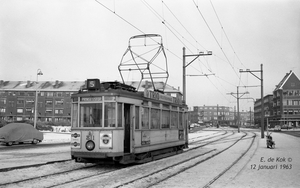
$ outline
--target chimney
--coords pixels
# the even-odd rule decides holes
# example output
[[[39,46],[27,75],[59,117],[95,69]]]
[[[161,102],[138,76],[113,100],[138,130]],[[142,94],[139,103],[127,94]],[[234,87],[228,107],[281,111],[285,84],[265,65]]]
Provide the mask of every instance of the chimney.
[[[29,81],[27,81],[26,88],[30,87],[31,86],[31,82]]]
[[[59,86],[59,80],[56,80],[55,83],[54,88],[58,88]]]

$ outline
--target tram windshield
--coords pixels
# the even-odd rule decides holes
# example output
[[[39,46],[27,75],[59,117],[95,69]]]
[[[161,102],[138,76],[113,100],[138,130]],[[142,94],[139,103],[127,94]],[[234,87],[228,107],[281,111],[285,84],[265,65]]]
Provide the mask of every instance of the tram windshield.
[[[102,103],[97,103],[93,104],[81,104],[80,107],[80,115],[79,120],[81,127],[102,127]]]
[[[94,103],[80,104],[79,111],[80,112],[77,112],[78,106],[78,104],[73,104],[73,108],[72,125],[74,127],[116,127],[116,123],[118,127],[122,127],[122,105],[121,103],[109,102],[105,102],[103,106],[103,103]],[[79,115],[79,123],[77,123],[77,119]],[[115,118],[118,117],[118,119]]]

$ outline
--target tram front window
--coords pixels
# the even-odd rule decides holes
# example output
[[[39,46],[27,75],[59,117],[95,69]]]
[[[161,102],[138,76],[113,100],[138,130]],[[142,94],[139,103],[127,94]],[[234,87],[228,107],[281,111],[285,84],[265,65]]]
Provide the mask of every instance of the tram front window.
[[[85,127],[101,127],[102,125],[102,105],[101,103],[97,103],[95,104],[81,104],[80,109],[80,126]]]
[[[105,105],[105,110],[104,115],[105,113],[104,117],[105,115],[104,122],[104,127],[115,127],[116,119],[116,103],[114,102],[106,102]]]

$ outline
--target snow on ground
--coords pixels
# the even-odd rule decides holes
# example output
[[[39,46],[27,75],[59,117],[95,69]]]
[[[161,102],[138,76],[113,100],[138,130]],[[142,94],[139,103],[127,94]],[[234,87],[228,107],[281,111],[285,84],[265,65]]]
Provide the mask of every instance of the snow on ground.
[[[240,162],[224,174],[224,175],[211,185],[211,187],[223,187],[227,188],[254,187],[264,188],[271,187],[282,187],[293,188],[300,187],[300,146],[299,142],[300,138],[278,133],[271,133],[276,143],[275,149],[268,149],[266,146],[265,139],[260,139],[260,132],[256,131],[257,135],[254,147],[251,148],[247,155],[244,156]],[[171,185],[174,187],[197,187],[197,180],[204,180],[205,174],[196,172],[203,172],[208,173],[217,169],[218,164],[213,160],[209,160],[204,163],[206,163],[205,167],[202,165],[198,165],[191,169],[184,172],[177,176],[172,178],[173,182],[177,182],[177,186]],[[70,142],[70,133],[52,133],[44,132],[44,141],[40,144],[55,142]],[[235,153],[224,155],[222,160],[231,160],[232,158],[237,156],[245,150],[245,146],[241,145],[241,149],[236,149]],[[199,133],[189,133],[189,139],[194,138],[200,135],[205,136],[213,133],[210,131],[203,131]],[[25,175],[17,171],[10,175],[16,177]],[[169,187],[171,184],[166,183],[161,185],[160,187]],[[57,155],[57,159],[58,161],[61,156]],[[54,169],[49,168],[49,172]],[[5,174],[7,179],[9,175]],[[77,163],[70,163],[75,165]],[[70,155],[67,152],[66,155]]]
[[[257,148],[254,150],[250,151],[250,156],[246,156],[241,162],[232,169],[222,178],[210,187],[226,187],[235,188],[246,187],[265,188],[269,187],[276,188],[276,187],[295,188],[300,187],[300,143],[300,139],[296,137],[291,136],[284,134],[276,133],[272,133],[273,139],[275,141],[276,145],[275,149],[268,149],[266,146],[266,140],[261,138],[258,132],[257,141],[258,139]]]
[[[71,138],[71,137],[70,133],[59,133],[47,132],[43,132],[44,136],[44,141],[43,139],[42,143],[49,143],[70,142]]]

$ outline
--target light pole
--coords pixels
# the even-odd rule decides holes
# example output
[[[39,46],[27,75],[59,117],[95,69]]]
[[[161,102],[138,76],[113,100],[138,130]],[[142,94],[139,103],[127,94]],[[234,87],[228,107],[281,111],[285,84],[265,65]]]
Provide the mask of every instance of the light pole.
[[[239,72],[241,73],[243,72],[248,72],[252,74],[254,76],[261,81],[261,138],[264,138],[264,103],[263,88],[263,64],[261,64],[261,70],[251,70],[247,69],[246,71],[243,71],[241,68]],[[260,72],[261,76],[260,78],[252,72]]]
[[[186,75],[187,77],[186,72],[186,67],[187,67],[199,57],[202,56],[212,55],[212,51],[207,51],[207,53],[205,54],[202,52],[201,52],[198,54],[186,55],[185,52],[185,47],[183,47],[183,103],[186,104],[187,104],[186,101]],[[193,60],[186,65],[186,57],[196,57]],[[204,75],[189,75],[192,76],[209,76],[206,74]]]
[[[38,86],[36,89],[35,103],[34,114],[34,128],[36,128],[37,116],[37,111],[38,97]],[[42,71],[39,69],[37,71],[36,85],[38,82],[38,77],[39,75],[43,75]]]
[[[237,86],[237,93],[233,93],[233,92],[227,94],[230,94],[237,99],[237,112],[238,110],[237,115],[238,113],[237,117],[237,121],[238,133],[240,133],[240,120],[239,105],[239,98],[240,100],[242,96],[246,94],[249,94],[249,92],[239,93],[239,86]],[[237,96],[236,96],[232,94],[237,94]],[[240,95],[241,93],[241,97]]]

